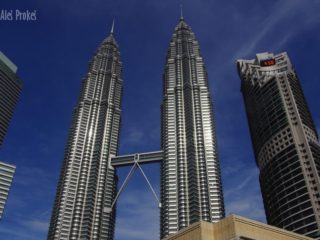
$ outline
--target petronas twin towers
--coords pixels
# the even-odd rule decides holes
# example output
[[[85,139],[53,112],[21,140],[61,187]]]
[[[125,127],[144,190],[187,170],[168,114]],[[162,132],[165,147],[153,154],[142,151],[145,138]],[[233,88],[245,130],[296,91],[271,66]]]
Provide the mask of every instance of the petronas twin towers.
[[[122,156],[118,157],[119,135],[121,118],[122,74],[122,64],[120,58],[119,48],[112,30],[110,34],[102,43],[90,62],[88,72],[83,81],[80,97],[73,115],[73,121],[70,131],[58,187],[48,235],[48,239],[58,239],[113,240],[116,211],[114,205],[117,192],[117,184],[116,167],[122,164],[127,165],[136,164],[140,157],[145,163],[157,161],[161,161],[161,239],[200,220],[215,222],[224,217],[224,208],[219,163],[217,152],[215,128],[206,70],[200,53],[199,46],[194,34],[182,17],[175,29],[171,40],[167,56],[163,81],[163,101],[161,107],[161,150],[157,152]]]

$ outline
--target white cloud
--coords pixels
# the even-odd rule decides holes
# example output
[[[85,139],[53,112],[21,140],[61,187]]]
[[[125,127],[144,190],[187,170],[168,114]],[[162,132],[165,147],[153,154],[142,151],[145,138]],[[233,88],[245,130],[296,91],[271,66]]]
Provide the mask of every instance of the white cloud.
[[[124,240],[128,239],[133,240],[142,240],[159,239],[159,210],[156,202],[151,193],[137,189],[133,190],[126,191],[119,201],[117,208],[118,213],[116,225],[116,229],[115,240]]]
[[[23,166],[21,167],[17,166],[16,170],[16,174],[14,179],[15,183],[15,184],[24,185],[24,186],[28,185],[32,185],[36,183],[42,182],[48,182],[52,173],[49,172],[49,173],[43,169],[35,166]],[[41,179],[41,181],[38,180]]]
[[[42,232],[47,232],[49,227],[49,224],[47,220],[43,220],[33,219],[34,220],[29,220],[24,222],[24,225],[31,229],[31,231]]]
[[[266,222],[265,218],[265,214],[263,209],[259,203],[260,201],[261,200],[257,197],[247,196],[245,195],[240,198],[228,201],[227,204],[228,208],[227,209],[227,215],[232,214],[234,214],[249,218],[255,220],[262,222]]]
[[[226,198],[227,197],[233,197],[230,195],[233,195],[243,191],[244,189],[248,188],[248,185],[252,184],[252,181],[256,180],[255,175],[249,175],[241,181],[239,183],[237,180],[237,185],[235,187],[227,188],[227,189],[224,194]]]
[[[121,149],[124,149],[127,154],[128,149],[134,148],[133,149],[133,151],[141,151],[141,148],[137,150],[137,147],[141,147],[150,145],[154,144],[155,145],[159,145],[155,143],[159,142],[160,136],[160,131],[158,127],[155,127],[147,125],[141,125],[143,126],[132,127],[130,128],[122,135],[120,143],[121,145]],[[142,151],[146,150],[142,148],[143,149]],[[155,150],[159,150],[157,149],[152,149]],[[131,151],[128,152],[132,152],[132,149]]]
[[[246,217],[263,222],[265,222],[265,216],[260,188],[259,188],[257,183],[258,181],[257,177],[247,177],[235,187],[228,188],[225,194],[225,199],[226,211],[227,215],[230,214],[235,214]],[[234,181],[238,183],[238,179],[235,178]]]
[[[134,128],[130,130],[128,134],[127,134],[123,140],[125,144],[128,144],[133,145],[138,144],[142,142],[145,135],[144,132],[139,129]]]
[[[235,214],[256,220],[263,222],[265,222],[265,215],[263,206],[262,197],[259,185],[259,171],[253,162],[250,164],[244,162],[244,156],[240,158],[229,159],[223,168],[223,172],[224,196],[225,200],[226,214]]]
[[[47,233],[49,225],[48,216],[49,212],[42,212],[44,213],[34,214],[38,216],[36,217],[38,218],[25,218],[25,220],[22,216],[20,219],[15,219],[17,220],[15,225],[9,228],[4,227],[0,227],[0,236],[3,234],[10,237],[6,239],[15,240],[27,240],[44,239]],[[16,218],[18,218],[17,215]]]
[[[281,49],[293,35],[297,34],[308,26],[313,25],[319,23],[319,19],[318,15],[315,11],[315,8],[310,4],[308,7],[305,2],[300,0],[289,0],[285,1],[280,1],[276,2],[270,12],[270,15],[265,19],[259,19],[260,24],[255,24],[255,26],[259,26],[258,28],[251,30],[254,32],[253,36],[250,40],[245,42],[240,49],[236,52],[231,60],[241,58],[246,56],[251,55],[256,51],[259,44],[263,41],[270,38],[270,34],[277,32],[277,41],[270,41],[268,47],[269,48],[265,50],[272,49],[281,50]],[[283,22],[289,22],[289,26],[292,25],[291,27],[284,27]]]
[[[40,239],[38,238],[40,237],[33,234],[29,232],[31,231],[26,231],[19,228],[0,228],[0,235],[5,234],[8,236],[10,236],[10,240],[19,240],[17,239],[29,240]]]

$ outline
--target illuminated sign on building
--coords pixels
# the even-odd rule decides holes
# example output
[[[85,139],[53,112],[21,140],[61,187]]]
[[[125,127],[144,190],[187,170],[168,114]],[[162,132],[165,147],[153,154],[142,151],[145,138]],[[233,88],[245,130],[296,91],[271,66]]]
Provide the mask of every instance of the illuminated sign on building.
[[[261,68],[262,67],[266,67],[275,65],[276,63],[275,59],[268,59],[266,60],[261,60],[260,63]]]

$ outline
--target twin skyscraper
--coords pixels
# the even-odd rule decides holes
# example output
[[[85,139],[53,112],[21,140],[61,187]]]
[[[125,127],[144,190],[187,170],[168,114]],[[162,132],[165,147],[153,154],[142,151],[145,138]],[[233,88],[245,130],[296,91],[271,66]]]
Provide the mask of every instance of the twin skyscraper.
[[[117,193],[116,167],[120,165],[122,159],[124,165],[136,164],[139,160],[139,156],[144,157],[144,163],[161,161],[161,228],[161,239],[199,221],[216,222],[223,218],[225,214],[213,112],[206,70],[195,35],[181,16],[170,42],[166,60],[163,82],[163,99],[161,107],[161,150],[155,153],[135,154],[123,157],[118,156],[120,126],[121,118],[121,99],[123,86],[122,69],[119,48],[112,30],[110,34],[101,44],[89,64],[88,72],[83,81],[78,103],[74,111],[72,125],[70,130],[48,235],[48,239],[80,239],[113,240],[114,230],[116,212],[113,206]],[[267,213],[273,215],[267,219],[276,226],[279,221],[285,228],[285,223],[280,221],[282,217],[277,217],[280,211],[289,212],[283,218],[290,216],[290,211],[302,211],[306,222],[312,214],[310,230],[313,235],[319,227],[319,181],[320,157],[316,134],[310,113],[301,117],[305,123],[300,130],[283,115],[299,118],[300,111],[305,111],[306,105],[293,71],[289,82],[277,75],[278,58],[268,55],[261,55],[259,61],[239,62],[239,71],[243,81],[242,88],[244,92],[258,165],[261,171],[261,181]],[[300,99],[296,107],[290,105],[284,110],[285,87],[294,94],[289,96],[288,105],[296,96]],[[299,193],[291,199],[288,195],[303,188],[307,194],[299,200]],[[305,130],[309,137],[295,141],[293,137],[303,135]],[[271,178],[281,179],[283,174],[288,176],[279,182],[272,182]],[[300,184],[292,185],[296,175]],[[272,149],[271,144],[279,144],[279,149]],[[285,79],[289,78],[287,70],[283,70]],[[300,152],[289,152],[298,147]],[[312,140],[313,146],[311,150],[308,144]],[[288,60],[284,59],[283,65],[288,65]],[[285,208],[280,204],[292,204]],[[286,151],[285,155],[278,155],[282,151]],[[301,162],[300,155],[306,159]],[[290,107],[294,107],[292,116]],[[262,75],[263,67],[267,70]],[[288,165],[287,170],[280,170]],[[281,186],[277,191],[272,189]],[[295,174],[301,171],[301,176]],[[276,195],[281,192],[281,196]]]
[[[211,97],[209,92],[207,75],[203,60],[200,54],[199,45],[191,29],[181,17],[174,31],[168,52],[163,83],[163,102],[161,108],[161,146],[162,150],[161,171],[161,237],[165,237],[199,220],[214,222],[224,217],[223,197],[217,149]],[[111,164],[111,157],[118,154],[120,124],[121,115],[122,77],[122,65],[118,46],[112,30],[110,34],[102,43],[90,62],[88,72],[83,82],[78,104],[75,108],[63,165],[61,173],[49,232],[48,239],[113,239],[114,232],[115,210],[109,211],[104,210],[111,207],[117,191],[116,170]]]

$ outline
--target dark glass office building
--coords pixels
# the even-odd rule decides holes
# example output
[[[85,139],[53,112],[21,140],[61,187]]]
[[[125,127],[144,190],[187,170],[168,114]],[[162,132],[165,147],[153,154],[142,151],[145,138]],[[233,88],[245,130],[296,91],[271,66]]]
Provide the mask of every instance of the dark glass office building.
[[[7,57],[0,51],[0,147],[3,143],[4,139],[18,100],[19,98],[22,86],[22,83],[19,79],[16,74],[17,70],[17,66]],[[11,186],[13,178],[15,171],[15,166],[0,161],[0,221],[3,216],[4,209]]]
[[[16,75],[17,69],[16,65],[9,60],[1,51],[0,54],[0,146],[2,145],[7,131],[8,127],[16,106],[17,102],[19,98],[22,86],[22,83]]]
[[[317,132],[309,110],[297,75],[286,52],[276,55],[269,53],[256,54],[256,59],[250,60],[238,60],[237,64],[239,75],[241,79],[241,90],[243,94],[254,150],[257,165],[260,170],[260,180],[267,220],[269,224],[319,239],[320,219],[320,147]]]

